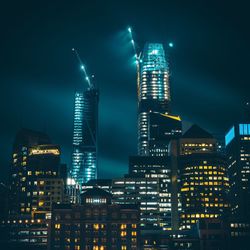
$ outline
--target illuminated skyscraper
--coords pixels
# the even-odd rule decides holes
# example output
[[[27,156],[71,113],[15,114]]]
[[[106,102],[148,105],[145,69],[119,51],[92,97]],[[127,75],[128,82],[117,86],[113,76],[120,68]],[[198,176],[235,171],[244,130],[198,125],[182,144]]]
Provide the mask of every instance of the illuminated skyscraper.
[[[239,249],[246,250],[249,248],[250,240],[250,182],[250,131],[249,112],[246,112],[246,116],[242,119],[240,123],[235,123],[227,133],[226,132],[225,139],[226,152],[228,163],[228,171],[230,183],[229,196],[231,203],[230,233],[232,238],[231,243],[232,249]]]
[[[233,217],[240,219],[246,220],[250,221],[250,209],[249,211],[250,203],[250,123],[245,123],[243,124],[235,124],[228,132],[225,137],[225,141],[228,163],[228,171],[230,179],[230,188],[231,208]]]
[[[227,174],[226,162],[225,158],[217,152],[217,141],[211,134],[194,124],[178,141],[177,144],[173,144],[172,152],[177,151],[178,159],[180,180],[179,185],[182,208],[180,215],[181,229],[189,229],[193,226],[195,226],[199,219],[215,219],[228,215],[229,209],[228,193],[229,185],[229,180]]]
[[[72,162],[71,177],[79,184],[85,183],[90,180],[97,178],[97,138],[98,116],[98,103],[99,93],[96,88],[88,88],[87,90],[80,92],[76,92],[75,97],[74,119],[73,142],[73,149]]]
[[[66,165],[60,163],[60,156],[61,154],[59,146],[51,144],[49,137],[46,134],[26,129],[23,129],[18,132],[14,142],[11,169],[11,174],[10,178],[11,182],[11,202],[10,211],[11,215],[20,216],[30,216],[34,217],[38,216],[42,217],[49,213],[50,214],[52,202],[62,202],[64,195],[64,185],[66,181]],[[52,186],[53,186],[54,192],[50,192]]]
[[[149,155],[149,112],[157,112],[165,114],[169,112],[170,97],[169,80],[169,73],[168,64],[165,55],[164,49],[162,44],[158,43],[147,43],[144,48],[138,69],[138,136],[138,151],[139,155]]]

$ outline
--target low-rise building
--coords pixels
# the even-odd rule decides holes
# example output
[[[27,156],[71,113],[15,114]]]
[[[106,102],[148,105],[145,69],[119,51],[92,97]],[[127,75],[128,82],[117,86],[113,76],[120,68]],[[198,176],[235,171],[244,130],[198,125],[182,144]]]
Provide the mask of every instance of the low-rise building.
[[[112,195],[104,190],[97,188],[92,188],[81,195],[81,204],[55,204],[52,214],[51,226],[49,232],[49,249],[69,249],[75,250],[79,249],[90,250],[113,250],[122,249],[120,250],[138,249],[139,243],[139,224],[140,220],[138,207],[134,205],[111,204]]]

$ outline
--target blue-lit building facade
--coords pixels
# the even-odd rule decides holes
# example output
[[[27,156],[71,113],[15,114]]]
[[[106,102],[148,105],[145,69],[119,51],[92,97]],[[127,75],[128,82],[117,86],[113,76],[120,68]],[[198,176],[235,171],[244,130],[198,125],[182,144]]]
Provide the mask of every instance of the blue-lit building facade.
[[[250,203],[250,122],[244,122],[242,123],[235,123],[225,135],[225,141],[226,151],[228,163],[228,172],[230,179],[230,185],[229,194],[231,205],[230,232],[231,238],[230,246],[234,249],[238,248],[244,250],[249,249],[250,239],[250,209],[249,211]]]
[[[162,113],[164,114],[169,112],[170,97],[169,80],[169,71],[168,64],[166,58],[164,49],[163,44],[157,43],[147,43],[144,48],[139,64],[138,71],[138,155],[149,155],[149,113],[154,112]]]
[[[225,142],[228,161],[228,171],[230,178],[230,191],[232,214],[234,216],[244,218],[249,220],[250,216],[250,209],[249,211],[250,203],[250,123],[248,124],[235,124],[228,132],[225,137]]]
[[[98,120],[98,109],[99,93],[96,88],[89,88],[83,91],[77,91],[75,94],[74,119],[73,132],[73,147],[72,160],[71,177],[79,184],[85,183],[92,179],[97,179],[97,142]]]

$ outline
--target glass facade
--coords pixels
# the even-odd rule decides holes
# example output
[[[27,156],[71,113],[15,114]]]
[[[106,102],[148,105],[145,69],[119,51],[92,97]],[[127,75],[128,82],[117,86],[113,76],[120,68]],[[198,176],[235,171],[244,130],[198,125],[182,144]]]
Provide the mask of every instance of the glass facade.
[[[182,137],[177,143],[178,149],[175,153],[179,153],[178,160],[179,176],[180,180],[179,185],[179,190],[181,199],[180,228],[186,230],[194,228],[198,221],[205,219],[208,220],[220,219],[221,217],[228,216],[230,209],[228,194],[229,190],[229,182],[226,159],[224,156],[217,152],[217,140],[208,132],[196,125],[193,125]]]
[[[81,145],[83,141],[83,101],[84,97],[82,92],[76,92],[75,95],[74,119],[73,140],[73,145],[72,164],[72,168],[71,172],[72,178],[73,178],[79,182],[82,182],[83,178],[83,153],[81,149]]]
[[[235,129],[233,126],[226,135],[225,138],[225,145],[227,145],[234,139],[235,135]]]
[[[122,178],[113,180],[113,198],[115,203],[134,203],[138,204],[141,212],[141,227],[160,227],[168,230],[172,228],[172,221],[171,217],[172,207],[173,189],[171,177],[173,176],[171,166],[170,160],[168,157],[136,156],[131,156],[129,160],[129,175]]]
[[[226,214],[230,207],[229,206],[227,195],[229,188],[229,179],[226,172],[226,162],[221,156],[205,154],[201,154],[197,155],[192,155],[186,156],[181,159],[182,163],[180,188],[182,205],[181,222],[181,229],[190,229],[192,225],[195,225],[200,219],[217,218]]]
[[[144,48],[144,49],[138,70],[138,137],[138,153],[141,155],[149,155],[149,134],[148,130],[149,122],[149,112],[155,112],[168,113],[169,111],[170,92],[169,87],[169,75],[168,64],[166,60],[164,49],[162,44],[158,43],[147,43]]]
[[[84,92],[76,92],[75,97],[74,119],[73,140],[73,149],[72,160],[71,177],[79,184],[85,183],[90,180],[97,178],[97,135],[98,113],[98,96],[99,94],[97,90],[93,88],[85,90]]]
[[[239,131],[240,135],[250,135],[250,124],[239,124]]]
[[[228,162],[228,171],[230,178],[230,191],[229,193],[231,201],[231,209],[232,215],[245,221],[247,220],[250,221],[250,214],[249,210],[250,204],[250,145],[250,124],[244,124],[234,124],[233,128],[233,134],[231,133],[232,129],[227,133],[225,137],[226,142],[226,150]],[[231,135],[229,143],[227,138]]]

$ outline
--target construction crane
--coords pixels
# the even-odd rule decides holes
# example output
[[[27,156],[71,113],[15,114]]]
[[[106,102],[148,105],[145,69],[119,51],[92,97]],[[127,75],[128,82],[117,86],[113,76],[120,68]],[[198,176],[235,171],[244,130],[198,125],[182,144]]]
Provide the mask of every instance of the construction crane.
[[[80,64],[80,67],[84,74],[84,77],[87,82],[90,89],[93,89],[94,87],[94,86],[91,81],[89,76],[88,75],[86,71],[86,69],[79,55],[79,54],[75,48],[72,48],[73,53],[75,54]]]
[[[131,27],[130,26],[126,29],[128,30],[131,41],[135,55],[137,65],[140,61],[140,54],[138,55],[135,44],[135,41],[133,37],[133,32]],[[168,44],[168,47],[173,48],[174,46],[174,44],[171,40]]]
[[[139,64],[140,56],[141,55],[138,55],[135,44],[135,39],[134,41],[132,29],[133,28],[129,27],[127,29],[129,33],[129,35],[131,39],[131,43],[133,47],[134,53],[135,55],[134,56],[136,60],[136,64]]]
[[[84,79],[87,81],[90,92],[92,90],[94,90],[94,86],[91,81],[86,71],[86,69],[79,55],[79,54],[75,48],[72,48],[73,53],[75,54],[80,64],[80,67],[84,74]],[[86,121],[86,124],[90,133],[92,141],[94,146],[96,146],[96,142],[95,137],[89,123],[88,119],[85,116],[84,120]]]

